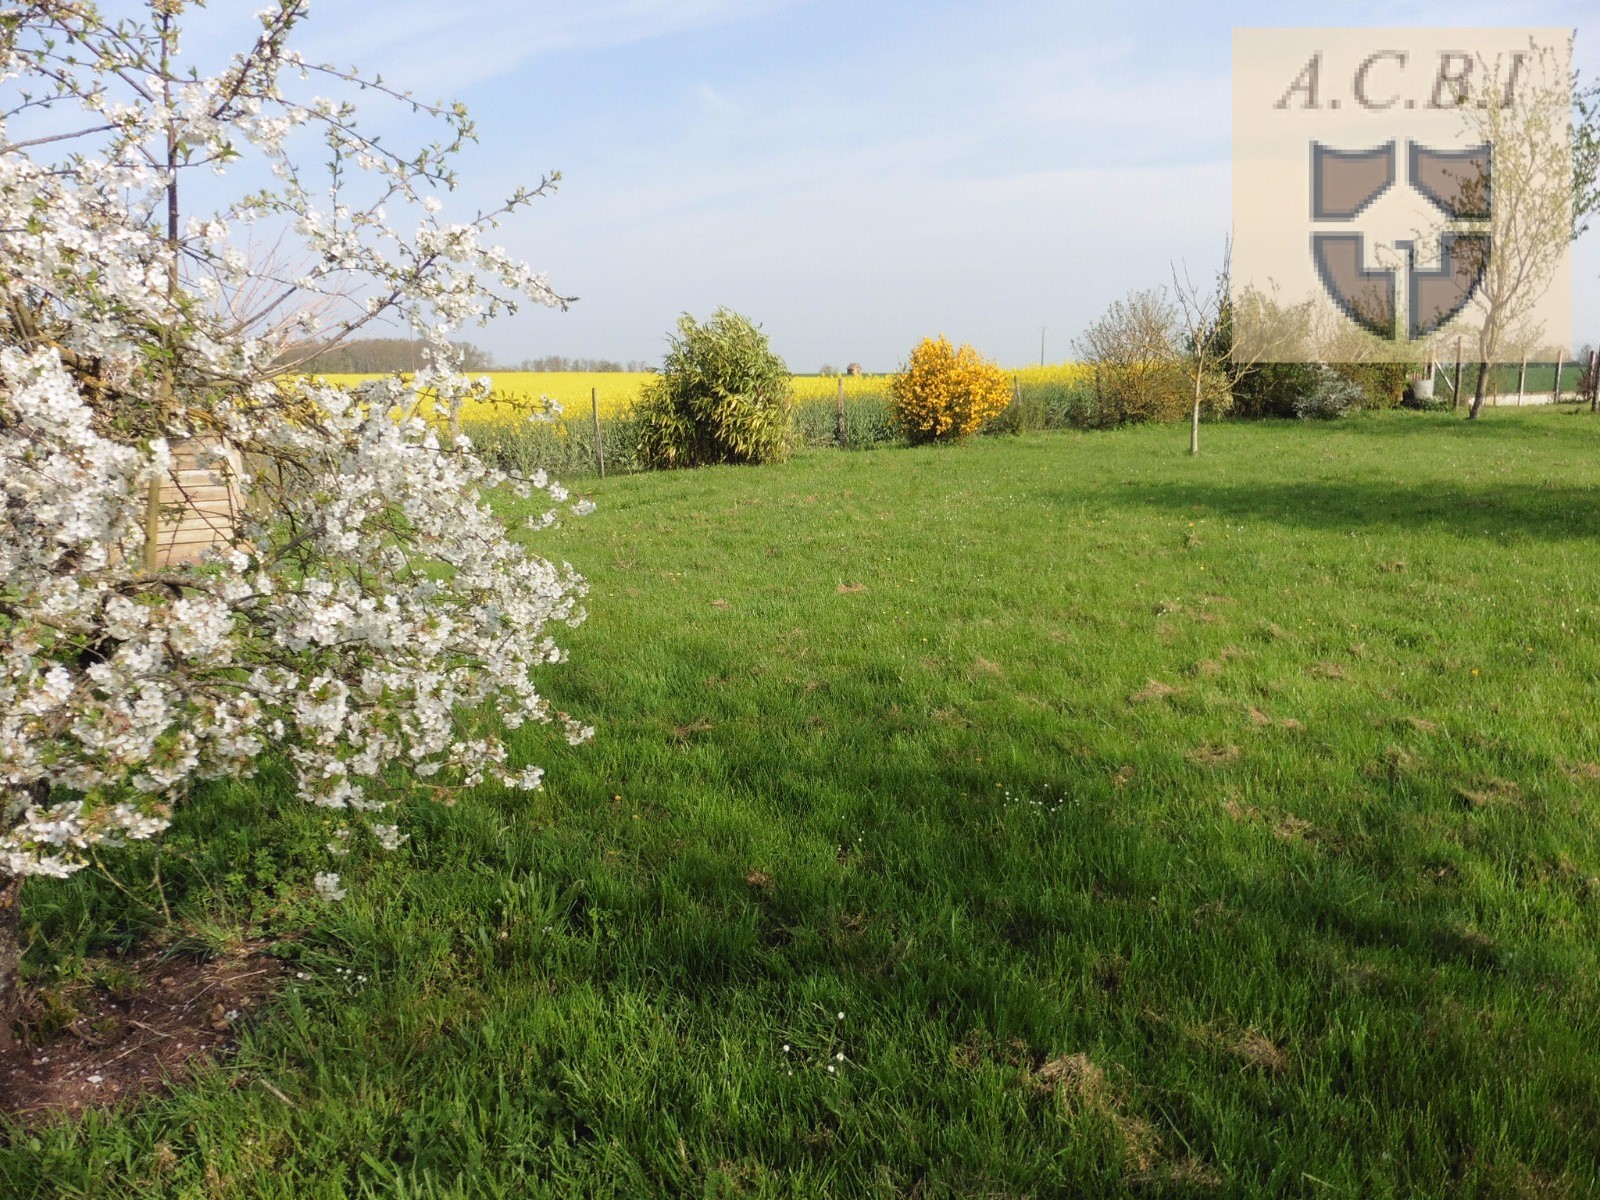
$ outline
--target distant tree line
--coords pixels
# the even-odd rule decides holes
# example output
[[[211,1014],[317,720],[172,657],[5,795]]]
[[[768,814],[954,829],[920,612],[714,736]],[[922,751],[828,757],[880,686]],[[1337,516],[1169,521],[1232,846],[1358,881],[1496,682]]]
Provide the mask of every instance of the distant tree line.
[[[424,361],[424,344],[418,340],[401,338],[362,338],[329,345],[310,343],[293,347],[280,357],[280,366],[323,374],[370,374],[413,371]],[[472,343],[463,341],[454,343],[462,355],[461,369],[468,372],[507,370],[534,372],[639,372],[653,370],[652,364],[635,360],[624,362],[607,359],[549,356],[523,360],[514,365],[498,363],[490,352]]]
[[[280,364],[300,370],[324,374],[368,374],[415,371],[426,360],[424,343],[419,340],[400,338],[361,338],[329,345],[310,343],[292,347],[280,357]],[[470,372],[494,370],[492,354],[468,342],[453,343],[462,353],[461,369]]]
[[[655,369],[653,364],[640,360],[630,360],[625,363],[618,360],[590,358],[571,358],[560,356],[546,356],[537,358],[521,360],[513,369],[528,372],[646,372]]]

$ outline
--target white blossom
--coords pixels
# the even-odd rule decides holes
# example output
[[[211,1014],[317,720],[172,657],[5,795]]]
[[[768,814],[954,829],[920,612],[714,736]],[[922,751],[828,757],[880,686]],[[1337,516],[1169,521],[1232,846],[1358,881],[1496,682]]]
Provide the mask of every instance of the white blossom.
[[[370,829],[382,848],[387,851],[394,851],[402,844],[409,839],[409,835],[401,833],[398,826],[390,824],[373,824]]]
[[[250,775],[267,756],[288,766],[301,799],[361,823],[393,807],[393,822],[367,825],[382,848],[398,848],[407,787],[440,798],[489,778],[526,790],[541,786],[543,769],[509,762],[497,729],[545,722],[575,745],[595,731],[550,704],[533,681],[565,656],[552,634],[583,621],[584,579],[514,538],[490,502],[502,487],[568,495],[542,473],[518,481],[488,467],[465,438],[445,444],[421,415],[484,384],[459,372],[451,332],[526,302],[564,306],[547,279],[483,240],[498,221],[550,187],[552,179],[468,223],[443,222],[432,189],[451,189],[449,148],[471,129],[461,108],[420,106],[449,129],[435,149],[397,154],[362,134],[345,99],[290,100],[279,75],[307,69],[284,42],[306,12],[302,0],[263,10],[257,48],[194,78],[150,76],[160,38],[154,26],[103,21],[91,6],[22,6],[0,45],[0,87],[27,88],[63,71],[79,84],[25,110],[54,131],[81,104],[98,143],[70,137],[18,147],[19,133],[1,121],[0,257],[0,665],[0,874],[64,876],[85,866],[94,847],[156,837],[198,780]],[[171,475],[176,445],[217,447],[210,470],[230,470],[226,448],[251,468],[234,482],[249,500],[219,546],[194,565],[149,564],[144,546],[153,490]],[[275,365],[312,329],[334,339],[359,327],[369,312],[406,326],[429,346],[421,370],[355,392],[279,374]],[[231,170],[249,156],[276,182],[210,211],[183,212],[176,246],[166,240],[167,189],[192,169]],[[290,156],[299,130],[313,131],[340,168],[325,187]],[[294,268],[255,258],[261,224],[293,251]],[[92,53],[63,61],[51,47],[61,20]],[[318,873],[315,886],[330,901],[345,895],[338,874]],[[186,153],[169,173],[166,144],[175,132]]]

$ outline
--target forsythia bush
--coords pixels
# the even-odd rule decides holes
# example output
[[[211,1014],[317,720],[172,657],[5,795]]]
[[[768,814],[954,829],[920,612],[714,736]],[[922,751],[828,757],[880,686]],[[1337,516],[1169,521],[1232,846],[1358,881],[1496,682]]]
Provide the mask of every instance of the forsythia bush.
[[[909,364],[890,381],[890,397],[896,420],[912,442],[958,439],[972,434],[1004,410],[1010,399],[1010,385],[1005,373],[967,344],[956,350],[944,336],[925,339],[913,351]]]
[[[703,324],[686,314],[682,316],[659,375],[646,384],[633,415],[638,429],[638,456],[647,467],[670,468],[725,463],[756,464],[783,459],[790,448],[792,414],[791,376],[785,362],[770,349],[766,335],[744,316],[721,307]]]

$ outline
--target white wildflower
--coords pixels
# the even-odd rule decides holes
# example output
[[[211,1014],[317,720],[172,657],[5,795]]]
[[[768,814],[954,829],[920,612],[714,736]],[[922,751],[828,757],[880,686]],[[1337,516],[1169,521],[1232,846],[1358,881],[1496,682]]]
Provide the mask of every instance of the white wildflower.
[[[398,826],[391,824],[375,824],[370,827],[373,834],[383,849],[387,851],[394,851],[402,844],[409,839],[409,835],[401,833]]]

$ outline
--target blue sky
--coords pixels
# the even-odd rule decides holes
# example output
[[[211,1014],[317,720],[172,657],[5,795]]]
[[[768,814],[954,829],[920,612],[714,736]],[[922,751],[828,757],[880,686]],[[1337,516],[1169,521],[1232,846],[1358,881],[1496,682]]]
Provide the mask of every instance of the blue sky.
[[[532,0],[325,0],[304,30],[307,56],[357,64],[422,93],[464,99],[478,121],[481,142],[463,161],[463,206],[487,200],[554,167],[565,175],[561,191],[503,229],[503,242],[581,300],[568,314],[528,310],[471,336],[507,360],[550,354],[656,359],[678,313],[731,305],[761,322],[795,371],[860,361],[872,370],[893,368],[923,334],[944,332],[1012,365],[1038,360],[1041,325],[1048,359],[1069,357],[1072,337],[1117,295],[1167,280],[1175,258],[1199,273],[1215,268],[1230,224],[1230,42],[1234,25],[1529,25],[1577,28],[1594,1],[1535,3],[1247,3],[1199,5],[1133,0],[1093,3],[908,0]],[[1578,338],[1600,339],[1600,246],[1593,234],[1577,251]],[[1600,40],[1579,37],[1579,60],[1590,78],[1600,72]]]

